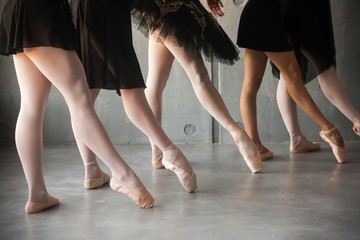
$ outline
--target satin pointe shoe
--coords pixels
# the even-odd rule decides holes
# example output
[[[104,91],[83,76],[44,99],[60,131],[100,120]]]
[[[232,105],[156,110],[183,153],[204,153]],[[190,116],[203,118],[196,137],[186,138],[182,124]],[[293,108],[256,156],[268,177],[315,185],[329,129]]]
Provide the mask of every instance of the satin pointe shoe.
[[[152,148],[152,165],[154,169],[161,169],[165,168],[163,164],[162,165],[162,161],[163,155],[161,149],[159,148],[155,145],[153,145]]]
[[[144,193],[139,192],[132,190],[127,187],[123,185],[119,182],[113,178],[111,178],[110,183],[110,187],[115,191],[122,193],[126,195],[130,198],[141,208],[152,208],[154,205],[154,199],[151,194],[147,191]]]
[[[303,153],[311,151],[315,151],[319,150],[321,146],[319,143],[313,142],[308,141],[300,132],[294,132],[290,134],[293,136],[301,136],[301,140],[296,144],[294,146],[290,146],[289,150],[290,150],[291,153]]]
[[[345,163],[347,160],[346,148],[343,142],[342,145],[344,146],[338,146],[336,143],[335,133],[339,131],[336,129],[338,128],[334,127],[333,128],[327,131],[321,131],[320,133],[320,137],[325,141],[329,143],[332,149],[332,151],[336,158],[339,163]],[[338,134],[341,136],[339,132]]]
[[[181,184],[186,191],[190,193],[196,190],[197,186],[197,180],[196,175],[194,171],[190,172],[188,172],[182,168],[173,163],[181,153],[186,160],[186,158],[183,154],[175,145],[171,144],[171,145],[164,149],[163,152],[163,156],[162,163],[165,167],[166,169],[170,170],[176,174]]]
[[[356,117],[355,117],[352,122],[353,122],[354,126],[353,124],[353,131],[354,131],[356,135],[360,137],[360,131],[356,130],[359,129],[360,129],[360,115]]]
[[[261,149],[259,151],[262,161],[268,160],[273,158],[274,157],[274,153],[268,149],[266,148],[262,145]]]
[[[40,212],[57,205],[59,204],[59,202],[58,198],[50,196],[51,198],[51,200],[47,203],[39,203],[27,202],[26,206],[25,207],[25,212],[28,214],[36,213]]]
[[[243,131],[242,129],[243,133],[235,142],[236,144],[238,149],[242,155],[247,165],[251,171],[252,173],[256,173],[260,172],[263,168],[263,165],[261,156],[255,144],[250,138],[244,130]],[[247,148],[251,148],[256,150],[256,154],[254,155],[249,155],[247,152]]]
[[[100,178],[88,179],[84,180],[84,187],[87,189],[94,189],[102,187],[102,186],[110,181],[110,176],[107,174],[103,172],[102,173]],[[96,161],[91,161],[93,162],[85,163],[84,162],[85,167],[92,166],[92,165],[96,165]]]

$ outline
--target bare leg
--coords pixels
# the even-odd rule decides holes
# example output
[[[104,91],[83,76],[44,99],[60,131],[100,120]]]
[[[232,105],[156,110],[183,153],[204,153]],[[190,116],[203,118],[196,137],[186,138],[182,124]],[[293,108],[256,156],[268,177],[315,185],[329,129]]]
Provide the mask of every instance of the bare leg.
[[[263,77],[264,73],[266,67],[267,59],[266,55],[262,52],[257,51],[249,49],[245,49],[245,69],[244,80],[240,98],[240,108],[242,117],[244,122],[245,128],[250,137],[254,142],[259,150],[263,160],[265,160],[273,157],[273,153],[271,151],[264,147],[262,143],[258,134],[257,119],[257,115],[256,100],[258,91],[262,82]]]
[[[109,166],[112,172],[113,178],[122,183],[129,188],[141,193],[145,193],[146,189],[136,175],[118,154],[112,144],[95,112],[91,102],[83,68],[74,51],[66,51],[62,49],[49,47],[25,48],[25,53],[31,61],[35,64],[39,71],[57,87],[63,95],[68,105],[70,112],[74,133]]]
[[[360,117],[359,119],[360,114],[358,110],[354,106],[351,101],[342,84],[338,76],[334,67],[333,66],[318,76],[319,83],[323,92],[330,102],[336,107],[351,121],[355,124],[354,119],[359,118],[357,119],[358,125],[356,128],[357,132],[360,132]]]
[[[324,139],[325,135],[327,136],[329,141],[333,143],[332,147],[333,151],[339,162],[346,161],[346,157],[345,146],[342,138],[338,130],[325,118],[317,107],[309,94],[306,89],[302,81],[300,70],[293,52],[284,52],[280,53],[270,52],[266,52],[266,54],[279,69],[282,73],[284,77],[289,94],[305,113],[317,123],[321,127],[322,131],[321,135]],[[334,150],[335,145],[338,149],[335,151]],[[334,152],[341,152],[340,155]],[[338,158],[342,158],[342,160]]]

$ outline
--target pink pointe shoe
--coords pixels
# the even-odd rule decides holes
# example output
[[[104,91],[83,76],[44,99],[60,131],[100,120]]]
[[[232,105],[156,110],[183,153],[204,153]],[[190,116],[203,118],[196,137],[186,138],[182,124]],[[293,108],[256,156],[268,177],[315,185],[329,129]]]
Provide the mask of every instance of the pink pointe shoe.
[[[160,148],[159,149],[156,145],[152,145],[152,165],[154,169],[161,169],[165,168],[163,164],[162,163],[163,154]]]
[[[356,135],[360,137],[360,131],[356,130],[359,129],[360,129],[360,115],[356,117],[355,117],[352,122],[354,123],[353,127],[353,131],[354,131]]]
[[[110,181],[110,176],[107,174],[103,172],[102,173],[100,178],[88,179],[84,180],[84,187],[87,189],[94,189],[102,187],[102,186]],[[96,161],[91,161],[93,162],[85,163],[84,162],[85,167],[93,165],[96,165]]]
[[[130,198],[141,208],[152,208],[154,205],[154,199],[151,194],[147,191],[144,193],[139,192],[132,190],[127,187],[123,185],[119,182],[113,178],[111,178],[110,183],[110,187],[115,191],[122,193],[126,195]]]
[[[180,154],[181,155],[186,159],[186,158],[180,150],[173,144],[171,144],[171,145],[164,149],[163,152],[163,156],[162,163],[165,167],[166,169],[170,170],[176,174],[181,184],[186,191],[190,193],[196,190],[197,188],[197,180],[196,175],[194,171],[190,172],[189,172],[173,163],[174,162]]]
[[[336,158],[339,163],[345,163],[347,160],[346,148],[342,140],[342,146],[338,146],[336,143],[336,139],[335,134],[337,133],[341,138],[341,136],[336,127],[333,127],[333,128],[327,131],[321,131],[320,133],[320,137],[325,141],[329,143]]]
[[[243,133],[235,142],[247,165],[253,174],[260,172],[263,168],[263,165],[261,156],[255,144],[250,138],[244,130],[243,131],[242,129]],[[256,150],[256,151],[255,155],[250,155],[247,151],[248,148],[251,148]]]
[[[27,202],[26,206],[25,207],[25,211],[27,214],[31,214],[40,212],[57,205],[59,204],[59,202],[58,198],[50,196],[51,198],[51,200],[47,203],[39,203]]]
[[[303,153],[311,151],[315,151],[319,150],[321,146],[319,143],[313,142],[308,141],[301,133],[302,132],[297,131],[297,132],[290,133],[293,137],[299,135],[301,136],[301,140],[296,144],[294,146],[290,146],[289,150],[290,150],[291,153]]]
[[[262,161],[265,161],[273,158],[274,157],[274,153],[268,149],[263,146],[265,145],[262,145],[259,151]]]

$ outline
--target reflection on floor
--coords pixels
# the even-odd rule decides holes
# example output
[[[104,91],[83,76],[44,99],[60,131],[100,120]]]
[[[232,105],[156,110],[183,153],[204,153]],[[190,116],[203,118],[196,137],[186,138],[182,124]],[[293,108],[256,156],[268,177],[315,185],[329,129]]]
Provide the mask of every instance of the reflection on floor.
[[[18,156],[15,149],[0,149],[0,239],[32,240],[65,239],[171,239],[222,239],[254,239],[258,240],[281,239],[344,239],[348,240],[360,239],[360,143],[347,143],[349,163],[340,165],[336,161],[327,145],[322,145],[322,150],[318,152],[290,155],[286,144],[271,144],[265,145],[276,153],[276,158],[264,163],[264,170],[261,174],[252,175],[234,145],[201,144],[179,145],[193,165],[198,177],[198,190],[190,195],[182,189],[175,175],[167,170],[153,170],[150,161],[150,147],[146,145],[124,145],[116,146],[119,152],[139,176],[156,200],[154,209],[140,210],[128,197],[111,190],[108,186],[95,190],[84,190],[83,185],[83,165],[76,147],[72,145],[46,147],[44,157],[44,170],[49,193],[60,198],[61,205],[39,214],[25,215],[24,208],[27,198],[27,186]]]

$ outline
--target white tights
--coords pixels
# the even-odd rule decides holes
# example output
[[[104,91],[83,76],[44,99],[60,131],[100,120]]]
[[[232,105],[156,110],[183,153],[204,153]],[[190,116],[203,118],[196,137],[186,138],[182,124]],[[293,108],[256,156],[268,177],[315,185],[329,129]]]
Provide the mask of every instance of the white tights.
[[[113,177],[130,188],[140,192],[145,192],[146,189],[137,176],[119,155],[116,151],[95,112],[91,102],[83,68],[75,52],[51,47],[24,48],[24,53],[19,53],[13,56],[21,94],[21,106],[16,128],[16,143],[19,155],[22,163],[29,188],[29,201],[37,203],[46,203],[49,199],[44,180],[42,167],[43,159],[42,124],[46,105],[52,83],[57,87],[64,97],[70,111],[72,125],[74,133],[108,165],[112,172]]]

